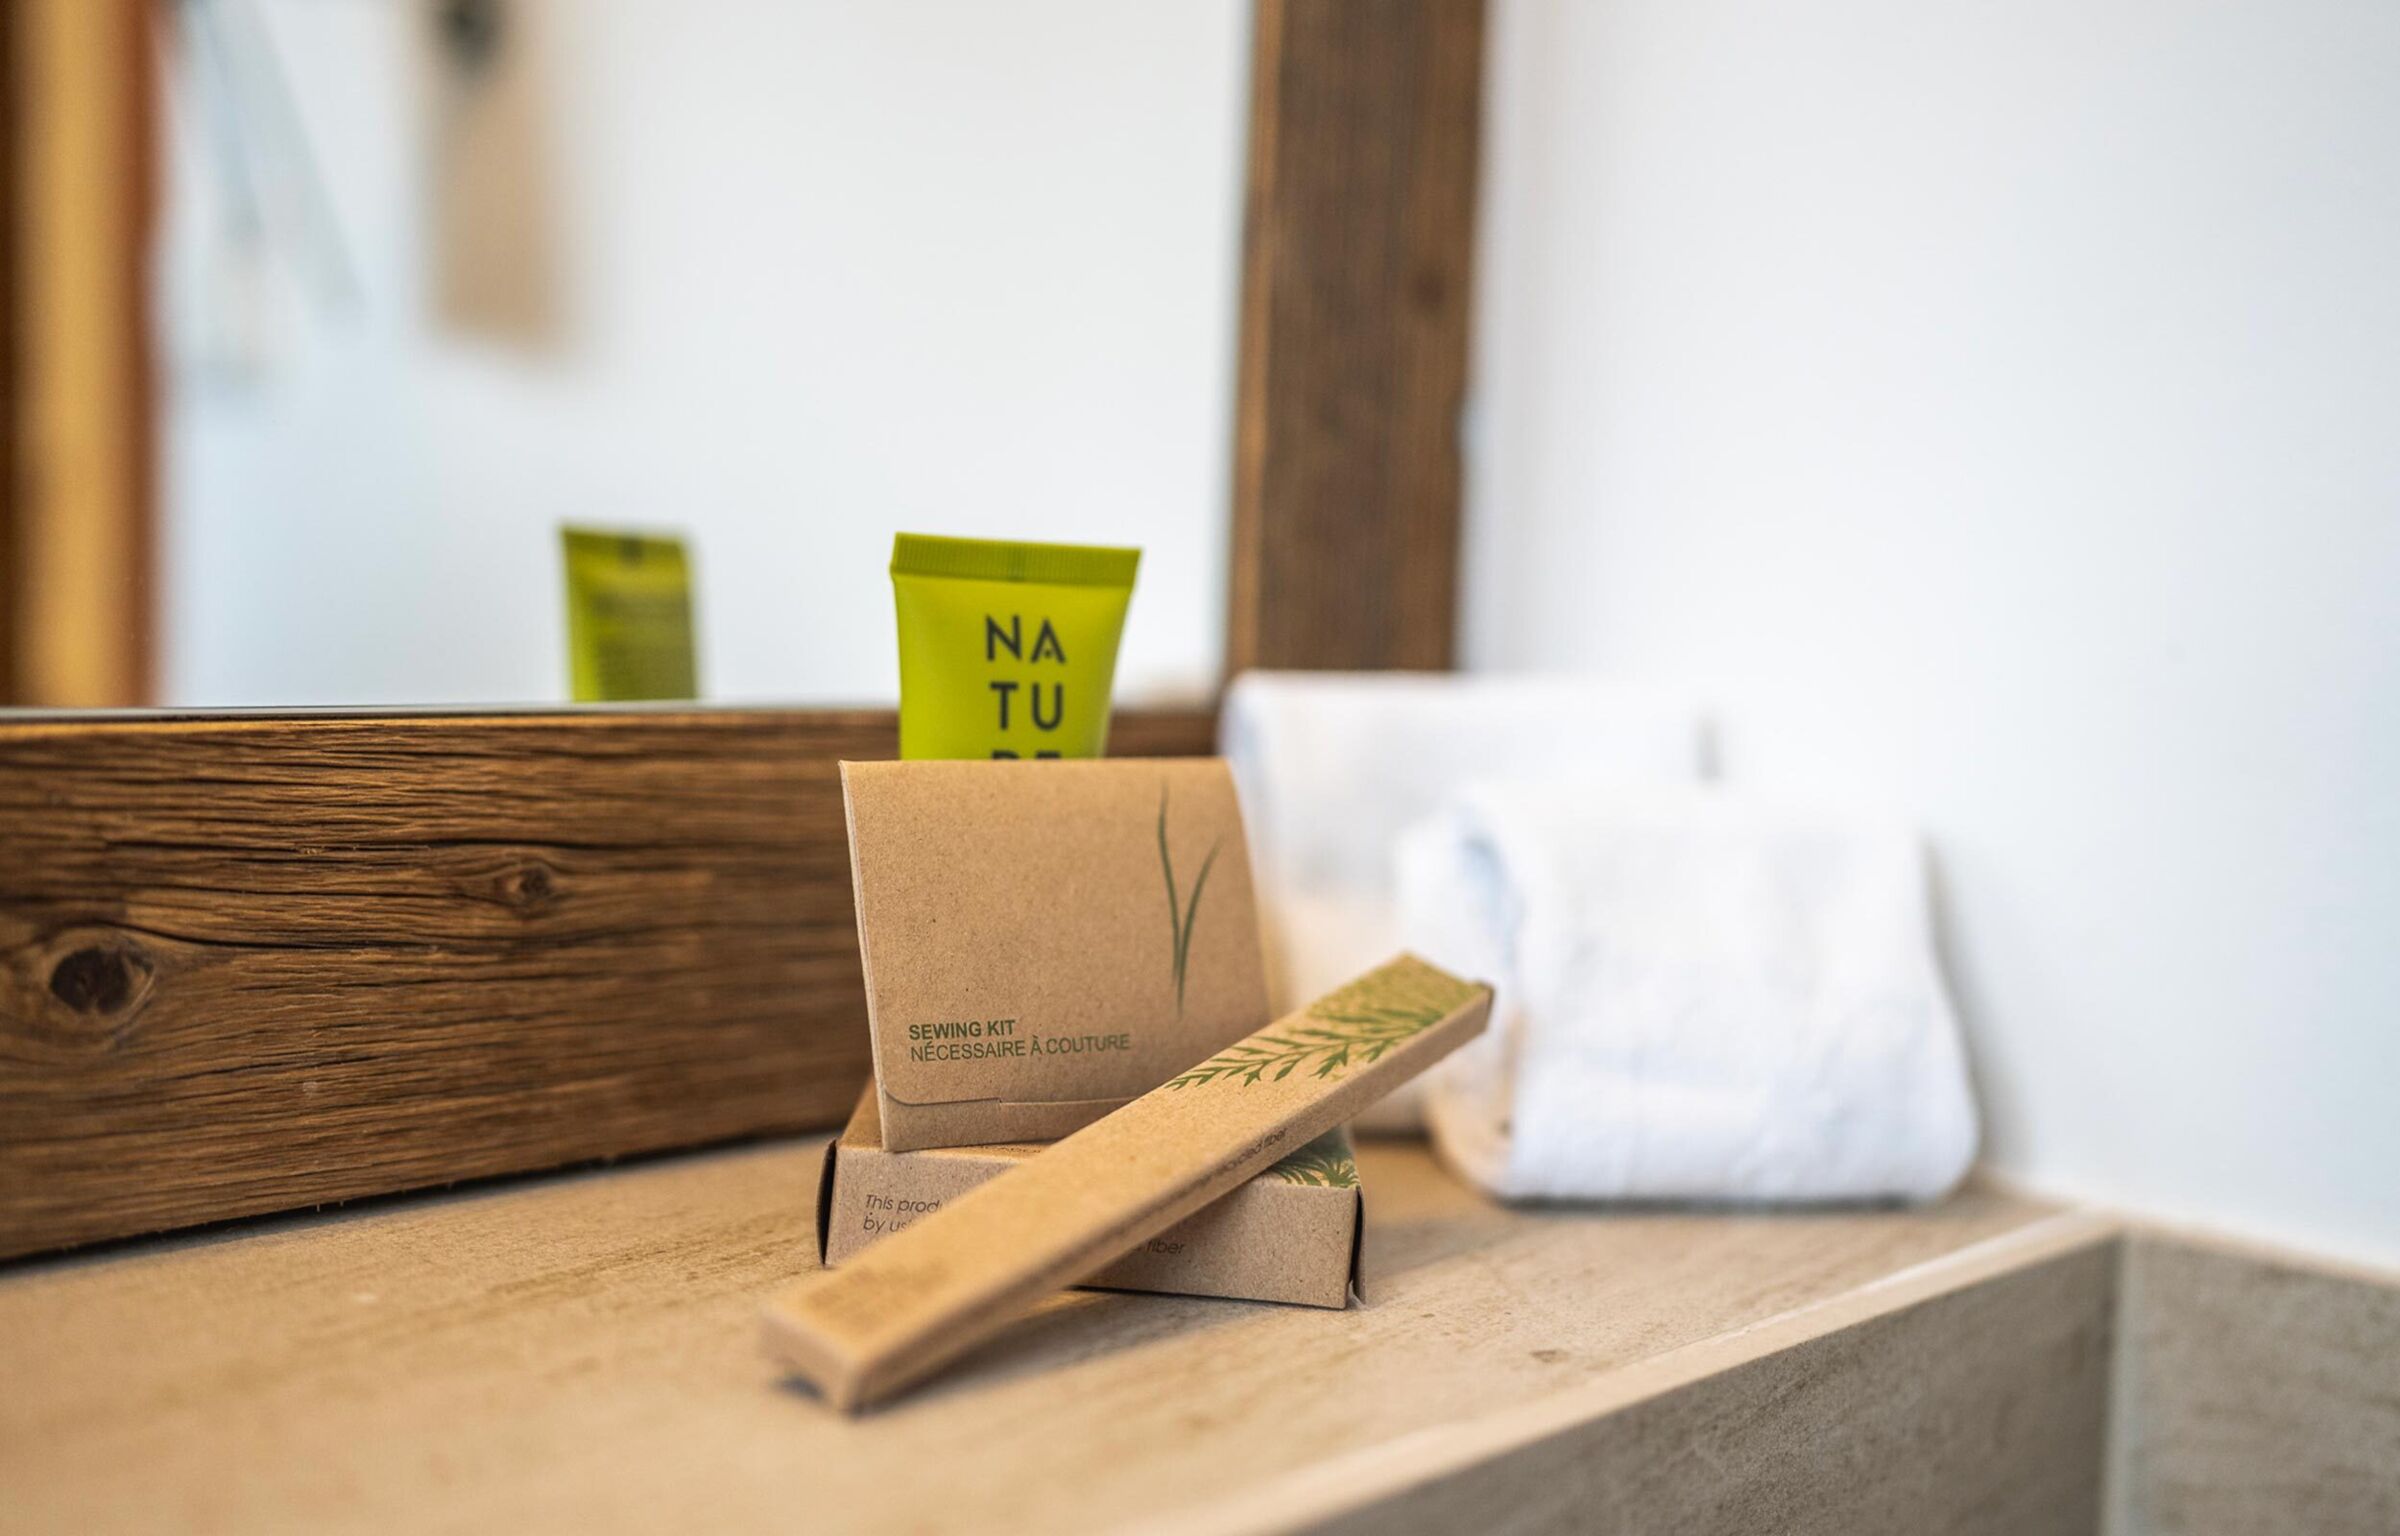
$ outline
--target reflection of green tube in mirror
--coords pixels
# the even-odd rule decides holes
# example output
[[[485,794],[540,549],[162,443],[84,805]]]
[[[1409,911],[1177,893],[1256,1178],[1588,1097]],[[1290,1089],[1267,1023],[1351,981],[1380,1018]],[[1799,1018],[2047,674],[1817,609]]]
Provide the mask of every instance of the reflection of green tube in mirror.
[[[568,527],[561,529],[566,585],[571,697],[577,702],[696,699],[697,695],[689,560],[681,538]]]
[[[898,620],[900,675],[899,745],[901,758],[1090,758],[1104,754],[1119,638],[1139,560],[1139,549],[976,540],[905,534],[896,536],[891,566]]]

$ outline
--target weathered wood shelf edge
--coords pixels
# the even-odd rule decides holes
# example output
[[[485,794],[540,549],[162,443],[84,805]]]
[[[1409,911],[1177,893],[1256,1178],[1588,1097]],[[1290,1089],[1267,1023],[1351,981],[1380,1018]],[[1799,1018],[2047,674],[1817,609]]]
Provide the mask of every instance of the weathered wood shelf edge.
[[[1363,1143],[1366,1302],[1341,1312],[1156,1295],[1065,1295],[920,1391],[862,1419],[836,1413],[785,1380],[757,1346],[758,1300],[815,1264],[808,1233],[821,1144],[795,1138],[288,1220],[0,1270],[0,1473],[11,1529],[77,1531],[571,1527],[580,1531],[783,1531],[914,1532],[958,1527],[1208,1536],[1292,1531],[1514,1535],[1571,1531],[1935,1533],[2395,1531],[2400,1519],[2400,1287],[2393,1276],[2074,1210],[1978,1181],[1936,1205],[1902,1210],[1717,1211],[1492,1205],[1444,1172],[1421,1144]]]
[[[0,713],[0,1257],[487,1176],[838,1123],[868,1068],[837,761],[893,755],[891,712],[649,706],[591,709]],[[1186,755],[1213,751],[1213,710],[1119,712],[1110,745],[1119,756]]]

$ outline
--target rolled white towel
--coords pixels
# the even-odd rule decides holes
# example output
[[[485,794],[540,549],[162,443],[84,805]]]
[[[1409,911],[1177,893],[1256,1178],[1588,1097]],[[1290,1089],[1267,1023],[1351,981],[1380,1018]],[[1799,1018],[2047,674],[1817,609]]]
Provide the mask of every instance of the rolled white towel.
[[[1401,940],[1440,965],[1496,982],[1493,1027],[1439,1068],[1427,1090],[1427,1118],[1439,1149],[1462,1174],[1503,1198],[1825,1202],[1938,1196],[1958,1183],[1974,1157],[1979,1131],[1959,1030],[1934,953],[1922,846],[1906,828],[1787,808],[1711,789],[1602,792],[1561,780],[1473,784],[1401,837],[1397,858]]]
[[[1593,785],[1680,783],[1698,778],[1703,724],[1696,707],[1639,688],[1570,678],[1441,674],[1249,672],[1235,680],[1225,702],[1221,737],[1239,789],[1259,891],[1271,999],[1278,1013],[1295,1008],[1387,958],[1399,945],[1394,896],[1393,846],[1403,828],[1433,812],[1459,785],[1493,773],[1572,774]],[[1406,1090],[1360,1118],[1362,1130],[1414,1129],[1419,1122],[1415,1095]]]

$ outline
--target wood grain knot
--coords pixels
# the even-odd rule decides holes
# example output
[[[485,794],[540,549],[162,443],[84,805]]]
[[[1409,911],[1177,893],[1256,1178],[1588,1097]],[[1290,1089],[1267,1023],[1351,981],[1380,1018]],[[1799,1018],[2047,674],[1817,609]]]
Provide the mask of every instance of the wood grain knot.
[[[548,903],[557,892],[556,878],[548,867],[538,861],[530,861],[503,875],[499,883],[500,894],[507,904],[520,910],[530,910]]]
[[[1418,311],[1430,315],[1439,314],[1449,302],[1451,286],[1445,273],[1435,268],[1425,267],[1416,271],[1410,280],[1408,294],[1409,300]]]
[[[151,971],[147,959],[137,951],[116,945],[96,944],[72,950],[56,963],[49,979],[49,990],[58,1001],[77,1014],[108,1015],[123,1012],[141,997]]]

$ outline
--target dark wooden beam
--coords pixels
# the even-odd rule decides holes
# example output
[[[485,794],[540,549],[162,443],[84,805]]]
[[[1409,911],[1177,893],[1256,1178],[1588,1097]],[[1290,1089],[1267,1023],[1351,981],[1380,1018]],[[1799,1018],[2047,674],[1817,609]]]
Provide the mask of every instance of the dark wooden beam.
[[[0,716],[0,1256],[615,1155],[835,1124],[848,1113],[869,1066],[837,759],[891,756],[896,732],[889,712],[631,710],[461,714]],[[1119,755],[1185,755],[1213,750],[1212,713],[1120,713],[1110,740]]]
[[[1258,0],[1256,14],[1226,666],[1364,669],[1448,667],[1454,651],[1461,469],[1457,426],[1465,391],[1484,0]]]

